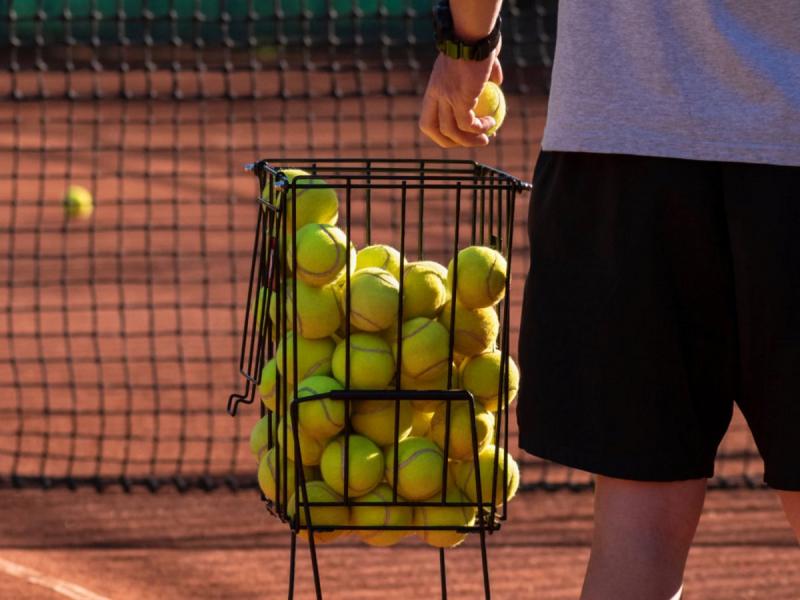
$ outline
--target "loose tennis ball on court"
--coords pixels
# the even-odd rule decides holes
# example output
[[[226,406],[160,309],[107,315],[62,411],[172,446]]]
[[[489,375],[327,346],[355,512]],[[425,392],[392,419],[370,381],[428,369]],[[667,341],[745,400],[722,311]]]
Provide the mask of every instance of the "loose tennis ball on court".
[[[318,506],[308,505],[312,527],[324,526],[337,527],[344,527],[349,524],[350,512],[346,505],[332,506]],[[305,485],[308,503],[321,502],[343,503],[343,498],[322,481],[309,481]],[[287,514],[293,519],[296,514],[300,525],[307,525],[305,504],[306,496],[303,492],[302,488],[298,488],[297,492],[290,497],[287,507]],[[324,543],[332,541],[344,533],[341,529],[329,531],[314,531],[314,542]],[[301,537],[308,539],[308,530],[301,529],[297,534]]]
[[[497,475],[495,489],[495,505],[500,506],[503,502],[503,486],[505,485],[507,500],[511,500],[518,490],[520,481],[520,473],[518,464],[511,455],[503,448],[488,444],[479,454],[478,459],[481,484],[481,503],[489,507],[492,502],[492,483],[494,479],[495,462],[497,466]],[[471,458],[462,462],[453,464],[452,470],[457,485],[472,502],[478,502],[474,464],[474,460]]]
[[[331,187],[305,187],[309,186],[326,186],[325,181],[319,178],[303,179],[297,180],[297,187],[293,193],[287,186],[286,191],[278,191],[275,198],[276,204],[280,207],[286,206],[283,218],[287,219],[287,231],[291,231],[293,206],[296,205],[296,226],[297,230],[309,223],[316,223],[333,225],[337,224],[339,203],[336,191]],[[287,169],[282,172],[288,179],[289,183],[293,182],[298,176],[309,176],[308,172],[297,169]],[[268,188],[263,191],[263,198],[269,201],[269,192]]]
[[[414,379],[426,381],[436,380],[446,373],[449,362],[448,350],[449,334],[446,328],[438,321],[422,317],[418,317],[404,322],[402,328],[402,355],[400,359],[402,373]]]
[[[489,307],[500,301],[505,295],[507,268],[506,260],[497,250],[484,246],[470,246],[460,251],[458,257],[457,298],[465,307],[473,309]],[[453,290],[453,263],[451,259],[448,269],[447,285],[449,290]]]
[[[450,426],[448,459],[457,460],[466,460],[473,457],[473,449],[470,406],[466,401],[453,401],[450,407]],[[479,452],[490,441],[494,430],[495,420],[493,415],[478,403],[475,407],[475,428]],[[429,437],[444,451],[447,417],[447,403],[442,403],[436,410],[431,422],[431,428]]]
[[[274,412],[277,410],[277,363],[274,357],[265,363],[261,373],[261,380],[259,384],[259,394],[262,402],[267,409]]]
[[[444,465],[444,458],[442,452],[436,444],[427,438],[413,437],[408,437],[398,442],[398,467],[397,488],[398,494],[411,501],[427,499],[441,491]],[[394,485],[394,446],[390,445],[386,451],[385,464],[386,478],[390,485]]]
[[[392,506],[354,506],[351,510],[351,524],[355,526],[391,526],[395,527],[406,526],[411,526],[413,522],[413,509],[409,506],[390,505]],[[385,547],[394,545],[403,538],[411,534],[411,531],[397,530],[357,530],[356,532],[360,539],[371,546]],[[385,484],[381,484],[369,493],[356,499],[359,503],[393,503],[393,491],[391,487]],[[398,495],[397,502],[404,502],[407,500]]]
[[[277,447],[273,447],[260,459],[257,475],[259,486],[264,496],[273,501],[286,505],[286,501],[295,491],[295,484],[296,478],[294,462],[288,459],[284,453]],[[306,482],[313,480],[316,475],[314,467],[303,466],[304,474]]]
[[[329,375],[331,371],[331,359],[336,345],[331,338],[326,338],[313,340],[304,338],[289,330],[284,339],[278,345],[275,356],[278,371],[284,378],[285,383],[289,386],[289,391],[293,393],[294,373],[294,354],[295,344],[297,347],[297,376],[299,381],[315,375]],[[286,354],[286,364],[284,364],[284,347]]]
[[[297,278],[312,286],[319,287],[337,280],[347,265],[347,241],[345,233],[340,229],[331,225],[311,223],[302,227],[297,233],[295,243],[296,256],[293,252],[291,244],[287,244],[287,258],[289,267],[296,271]],[[355,247],[350,243],[350,269],[354,268],[356,260]],[[295,257],[297,263],[294,269],[294,263]]]
[[[359,270],[370,267],[375,267],[389,271],[399,282],[400,272],[400,253],[394,248],[390,246],[381,244],[378,244],[365,247],[358,251],[356,259],[356,270]],[[404,265],[408,262],[404,260]]]
[[[431,423],[434,413],[433,411],[429,412],[414,409],[412,415],[412,423],[411,430],[409,435],[417,437],[426,437],[430,431]]]
[[[301,427],[298,427],[298,438],[302,465],[311,466],[320,464],[321,459],[324,448],[324,442],[316,438],[307,432]],[[279,424],[277,433],[278,443],[285,451],[288,458],[296,462],[295,442],[293,424],[291,413],[282,418]],[[285,448],[283,445],[284,427],[286,431],[286,443]]]
[[[469,501],[463,493],[456,487],[448,487],[446,498],[448,504],[436,506],[422,506],[414,508],[414,525],[418,527],[446,526],[453,527],[469,527],[474,525],[477,512],[476,507],[451,505],[455,503],[468,503]],[[419,529],[417,534],[423,541],[432,546],[440,548],[452,548],[462,543],[468,534],[464,532],[449,530],[431,530]],[[441,502],[441,493],[429,500],[432,502]]]
[[[66,219],[87,219],[92,215],[94,208],[94,203],[92,195],[90,191],[84,187],[77,185],[70,185],[67,190],[63,200],[63,208]]]
[[[271,426],[274,434],[275,430],[274,422],[277,419],[273,416],[265,415],[256,422],[251,430],[249,441],[250,449],[255,458],[258,463],[267,452],[269,448],[270,434],[270,428]]]
[[[460,373],[461,385],[473,395],[488,411],[495,412],[498,408],[498,392],[500,388],[500,375],[502,354],[500,350],[493,350],[469,358],[460,366]],[[508,366],[506,374],[508,383],[508,395],[506,407],[516,398],[519,385],[519,369],[513,360],[509,355],[508,360]]]
[[[298,403],[299,425],[310,435],[322,441],[326,440],[338,434],[345,427],[345,401],[338,399],[322,398]],[[312,376],[298,383],[297,398],[301,399],[309,396],[328,393],[335,390],[342,390],[343,388],[340,383],[331,377],[325,376]]]
[[[506,100],[501,88],[495,82],[487,81],[484,85],[476,103],[474,110],[476,116],[481,117],[492,116],[495,121],[495,125],[487,131],[487,136],[494,136],[503,123],[506,116]]]
[[[393,443],[395,439],[401,440],[408,436],[411,431],[413,411],[408,401],[400,400],[359,400],[354,402],[351,423],[354,430],[370,439],[379,446],[383,447]],[[398,413],[398,436],[395,438],[395,419],[396,409]]]
[[[409,264],[404,271],[403,294],[403,318],[407,320],[416,317],[422,317],[435,318],[441,310],[448,298],[447,277],[447,268],[433,261],[417,261]]]
[[[294,325],[293,314],[295,303],[297,308],[297,329],[304,338],[311,339],[318,339],[328,337],[338,330],[342,322],[342,312],[340,304],[339,292],[333,284],[329,284],[317,287],[308,284],[301,280],[288,279],[286,283],[286,302],[284,312],[286,320],[286,330],[292,330]],[[270,305],[270,317],[275,323],[277,303],[283,299],[276,293]],[[294,285],[297,289],[297,301],[294,301]]]
[[[347,486],[349,498],[361,496],[371,491],[380,483],[384,476],[384,456],[382,451],[372,440],[360,435],[351,434],[337,437],[328,443],[323,453],[320,465],[323,479],[333,490],[340,494],[344,494],[345,486],[344,478],[345,472],[345,464],[349,465]],[[347,436],[349,459],[345,461],[345,442]]]
[[[499,332],[499,320],[496,310],[492,307],[476,309],[469,309],[457,301],[455,307],[454,351],[466,357],[473,356],[493,349]],[[438,320],[450,331],[451,325],[452,301],[448,301],[441,312]]]
[[[355,333],[350,335],[350,389],[385,389],[394,376],[395,368],[395,361],[391,349],[386,341],[376,334],[364,333]],[[334,377],[343,385],[347,385],[346,374],[347,342],[343,340],[337,345],[333,355],[332,365]]]
[[[362,331],[375,332],[386,329],[396,322],[398,317],[399,295],[399,284],[396,278],[388,271],[375,267],[368,267],[357,271],[351,275],[350,288],[350,319],[351,325]]]

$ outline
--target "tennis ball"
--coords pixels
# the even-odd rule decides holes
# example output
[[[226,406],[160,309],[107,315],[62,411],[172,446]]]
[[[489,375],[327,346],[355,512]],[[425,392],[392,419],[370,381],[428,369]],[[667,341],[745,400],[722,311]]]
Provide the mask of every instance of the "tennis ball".
[[[398,474],[396,487],[399,495],[411,501],[427,499],[441,491],[444,465],[444,457],[439,447],[429,439],[417,437],[408,437],[398,442]],[[395,485],[394,478],[394,445],[390,445],[386,451],[385,464],[386,478],[390,485]]]
[[[455,312],[454,351],[467,357],[482,353],[491,350],[496,342],[499,331],[499,320],[496,310],[491,307],[476,309],[469,309],[456,300]],[[449,330],[451,329],[452,301],[448,301],[444,307],[439,317],[439,321]]]
[[[267,409],[274,412],[277,412],[277,398],[276,394],[277,390],[277,363],[274,357],[267,361],[262,369],[261,376],[261,380],[259,384],[259,393],[262,402]]]
[[[319,440],[307,432],[302,427],[298,427],[298,437],[302,464],[307,466],[320,464],[321,459],[324,449],[324,442]],[[278,426],[278,444],[283,447],[284,439],[284,427],[286,432],[286,444],[284,449],[289,460],[296,461],[294,431],[291,413],[282,418]]]
[[[292,245],[287,243],[287,258],[289,266],[296,274],[297,278],[312,286],[321,286],[336,281],[347,265],[347,241],[345,233],[340,229],[331,225],[311,223],[302,227],[297,233],[295,243],[296,254],[293,254]],[[350,255],[350,269],[354,268],[356,260],[356,255],[354,247],[351,242],[349,251]],[[297,263],[295,270],[294,265],[295,258]]]
[[[396,278],[387,271],[376,267],[367,267],[352,274],[350,284],[350,319],[351,325],[362,331],[375,332],[383,330],[391,326],[398,319],[399,293],[399,284]]]
[[[320,186],[326,185],[325,181],[319,178],[306,179],[305,177],[297,181],[297,187],[293,193],[288,189],[276,193],[274,201],[278,207],[286,206],[283,218],[287,219],[287,231],[291,231],[293,206],[296,206],[296,226],[297,230],[310,223],[316,223],[332,225],[337,224],[339,203],[336,191],[331,187],[304,187],[309,185]],[[298,169],[286,169],[282,171],[290,183],[300,176],[309,176],[308,172]],[[269,200],[269,189],[265,188],[262,196],[265,200]]]
[[[371,440],[361,435],[338,436],[328,443],[322,455],[321,464],[322,479],[335,491],[340,494],[344,494],[345,485],[344,480],[345,470],[345,438],[348,437],[349,466],[347,487],[349,498],[361,496],[373,490],[382,481],[384,474],[384,455],[380,448]]]
[[[497,476],[495,488],[495,505],[500,506],[503,502],[504,484],[508,500],[512,499],[518,490],[520,479],[519,466],[511,455],[504,448],[489,444],[481,450],[478,456],[481,484],[481,500],[484,506],[491,506],[492,500],[495,460],[497,465]],[[472,502],[477,502],[477,488],[475,478],[474,460],[471,458],[462,462],[453,463],[452,469],[454,478],[457,485]]]
[[[465,495],[456,487],[449,486],[445,498],[447,504],[436,506],[420,506],[414,508],[414,525],[421,528],[437,526],[460,527],[470,527],[474,524],[477,511],[474,506],[461,506],[452,504],[459,503],[470,503]],[[419,529],[417,534],[423,541],[432,546],[442,548],[450,548],[462,544],[468,533],[451,530],[431,530]],[[437,494],[429,502],[441,502],[441,494]]]
[[[281,504],[285,504],[287,499],[295,492],[296,475],[294,462],[288,459],[277,447],[273,447],[260,459],[257,475],[259,486],[264,496],[275,502],[282,501]],[[316,477],[316,469],[313,467],[303,466],[305,479],[308,483]]]
[[[502,299],[505,294],[507,267],[506,259],[497,251],[485,246],[471,246],[461,250],[458,256],[457,298],[465,307],[474,309],[492,306]],[[449,290],[453,291],[453,263],[451,259],[448,269],[447,285]]]
[[[400,274],[400,253],[394,248],[390,246],[381,244],[378,244],[365,247],[358,251],[356,259],[356,270],[359,270],[370,267],[376,267],[389,271],[399,282]],[[404,265],[408,262],[404,258]]]
[[[347,506],[343,505],[335,506],[312,506],[313,502],[326,503],[343,503],[343,498],[322,481],[311,481],[306,483],[306,493],[309,504],[308,509],[312,527],[328,526],[333,527],[345,527],[349,524],[350,512]],[[305,503],[306,497],[300,487],[290,498],[287,507],[287,513],[292,519],[296,516],[301,526],[307,526]],[[340,528],[329,531],[314,531],[314,542],[326,543],[335,539],[344,533]],[[297,534],[301,537],[308,539],[308,530],[301,529]]]
[[[376,334],[364,333],[355,333],[350,335],[350,389],[385,389],[394,376],[395,368],[395,362],[391,349],[386,341]],[[347,340],[342,340],[335,348],[332,363],[334,376],[342,385],[346,385],[346,374]]]
[[[297,345],[297,370],[298,382],[314,375],[329,375],[331,371],[331,360],[335,347],[333,340],[329,338],[310,340],[289,331],[284,338],[278,345],[275,356],[278,370],[291,390],[294,383],[294,349]],[[286,364],[284,364],[284,347],[286,354]]]
[[[419,261],[410,263],[404,271],[403,294],[403,318],[407,320],[416,317],[422,317],[435,318],[443,307],[448,298],[448,289],[446,285],[447,275],[447,269],[434,261]]]
[[[382,447],[392,444],[395,439],[395,411],[399,409],[398,430],[397,439],[402,440],[410,434],[412,424],[413,410],[408,401],[400,400],[359,400],[354,403],[351,419],[352,426],[355,431],[367,437]]]
[[[289,278],[286,282],[286,302],[283,314],[286,320],[286,331],[292,330],[294,325],[293,318],[294,304],[297,308],[297,327],[300,334],[307,339],[317,339],[329,337],[339,329],[343,318],[338,290],[332,283],[318,287],[309,285],[300,279],[296,280],[297,294],[297,300],[294,302],[294,290],[295,280]],[[275,294],[270,303],[269,311],[271,320],[275,323],[277,314],[277,305],[282,299],[279,294]]]
[[[498,393],[500,386],[500,373],[502,354],[500,350],[493,350],[469,358],[460,366],[460,377],[462,386],[472,394],[488,411],[495,412],[498,408]],[[519,369],[513,360],[509,355],[506,375],[508,383],[508,400],[506,407],[516,398],[519,385]]]
[[[249,440],[250,449],[258,464],[269,448],[270,434],[270,428],[272,428],[273,438],[274,442],[275,424],[276,419],[274,416],[266,415],[257,421],[252,428]]]
[[[90,191],[84,187],[77,185],[70,185],[67,190],[63,200],[63,208],[66,219],[87,219],[92,215],[94,208],[94,203],[92,195]]]
[[[429,380],[420,380],[401,373],[401,389],[408,390],[441,390],[456,389],[459,387],[458,374],[458,370],[455,364],[451,362],[452,365],[450,383],[448,387],[448,370],[444,369],[440,376],[435,379]],[[410,401],[411,406],[416,410],[426,412],[433,412],[443,401],[439,400],[421,399],[415,399]]]
[[[425,437],[429,433],[434,412],[427,412],[414,409],[412,413],[412,423],[411,430],[409,435],[417,437]]]
[[[446,328],[438,321],[422,317],[418,317],[404,322],[402,328],[402,347],[401,366],[402,373],[415,379],[425,381],[436,380],[446,373],[449,362],[448,350],[449,334]]]
[[[471,419],[469,404],[465,401],[453,401],[450,408],[450,429],[448,458],[455,460],[467,460],[473,457],[472,431],[470,423]],[[479,452],[490,440],[494,429],[495,421],[494,416],[477,403],[475,409],[475,424],[478,447]],[[447,418],[447,404],[443,403],[436,410],[431,422],[430,437],[440,448],[444,449]]]
[[[501,88],[495,82],[487,81],[484,85],[475,105],[474,110],[476,116],[481,117],[492,116],[495,121],[495,125],[487,131],[487,136],[494,136],[503,123],[506,115],[506,100]]]
[[[326,440],[338,434],[345,427],[345,401],[338,399],[323,398],[298,403],[298,410],[299,424],[306,433],[320,440]],[[339,382],[329,376],[312,376],[301,381],[298,385],[297,395],[298,399],[314,395],[328,393],[335,390],[342,390],[343,388]]]
[[[351,510],[351,524],[355,526],[392,526],[396,527],[405,526],[411,526],[413,522],[413,509],[409,506],[361,506],[355,505]],[[412,531],[396,530],[358,530],[357,534],[361,540],[372,546],[384,547],[394,545],[401,539],[409,535]],[[356,499],[360,503],[393,503],[393,491],[391,487],[385,484],[381,484],[368,494]],[[397,501],[402,502],[407,501],[398,494]]]

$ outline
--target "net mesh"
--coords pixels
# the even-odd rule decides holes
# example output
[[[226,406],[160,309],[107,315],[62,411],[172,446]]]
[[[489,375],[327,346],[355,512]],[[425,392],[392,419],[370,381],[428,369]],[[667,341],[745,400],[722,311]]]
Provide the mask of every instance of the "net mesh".
[[[0,0],[0,129],[0,221],[0,485],[147,484],[153,489],[170,480],[178,485],[253,484],[254,471],[246,440],[251,421],[227,417],[224,400],[240,384],[237,371],[241,321],[252,241],[255,182],[241,167],[257,158],[289,156],[475,158],[527,179],[535,159],[544,120],[548,72],[554,49],[556,0],[506,0],[503,59],[510,114],[499,138],[478,154],[464,150],[443,152],[424,141],[416,126],[420,99],[435,52],[431,40],[430,0],[168,0]],[[725,484],[759,482],[762,466],[739,419],[722,448],[719,471]],[[585,486],[588,476],[526,457],[523,480],[531,487]],[[71,183],[87,187],[97,207],[89,220],[65,220],[62,205],[63,194]],[[522,282],[529,265],[525,219],[518,219],[513,277]],[[523,197],[516,214],[527,215],[527,197]],[[514,302],[514,322],[518,322],[519,302]]]

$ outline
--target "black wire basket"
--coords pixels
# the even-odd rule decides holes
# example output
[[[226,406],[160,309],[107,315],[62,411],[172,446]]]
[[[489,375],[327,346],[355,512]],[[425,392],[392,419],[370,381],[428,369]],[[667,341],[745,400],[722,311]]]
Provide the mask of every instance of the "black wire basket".
[[[531,186],[499,170],[470,161],[298,159],[284,162],[261,161],[247,167],[258,177],[260,190],[239,368],[246,384],[243,392],[230,395],[227,411],[234,416],[241,404],[253,404],[260,390],[262,417],[251,439],[265,477],[262,496],[269,511],[290,526],[292,534],[289,597],[293,597],[296,536],[308,538],[317,598],[322,597],[315,545],[351,531],[376,546],[415,532],[439,550],[442,596],[447,597],[445,550],[472,532],[479,533],[485,595],[491,597],[485,535],[496,532],[507,516],[513,458],[508,455],[509,405],[515,393],[509,346],[510,336],[511,266],[516,196]],[[508,275],[494,282],[492,292],[498,299],[488,306],[462,308],[459,276],[470,282],[472,273],[459,268],[459,258],[471,269],[466,251],[494,257]],[[491,405],[458,382],[472,356],[486,356],[496,370],[496,395],[490,391]],[[358,270],[354,245],[384,250],[392,242],[396,247],[392,266]],[[435,288],[439,280],[446,294],[421,305],[411,270],[421,270]],[[489,322],[490,347],[480,350],[469,330],[472,314]],[[381,310],[363,317],[364,297]],[[307,427],[313,423],[325,427],[325,435]],[[383,281],[362,283],[367,273]],[[381,412],[382,420],[371,421],[369,416]],[[424,373],[406,367],[423,364]],[[377,523],[373,511],[383,509]],[[378,286],[370,297],[368,284]],[[309,315],[330,315],[312,321]],[[321,463],[323,483],[315,466]]]

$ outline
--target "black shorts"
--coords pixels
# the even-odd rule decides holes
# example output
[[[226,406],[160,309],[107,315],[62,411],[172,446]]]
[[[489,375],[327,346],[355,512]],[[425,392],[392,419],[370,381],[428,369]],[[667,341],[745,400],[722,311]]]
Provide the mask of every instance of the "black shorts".
[[[800,168],[585,153],[542,153],[536,166],[529,224],[532,267],[525,286],[519,353],[522,374],[518,408],[521,447],[534,455],[598,474],[642,481],[673,481],[713,476],[715,454],[732,416],[733,401],[738,403],[749,424],[765,464],[765,481],[775,489],[800,490]]]

